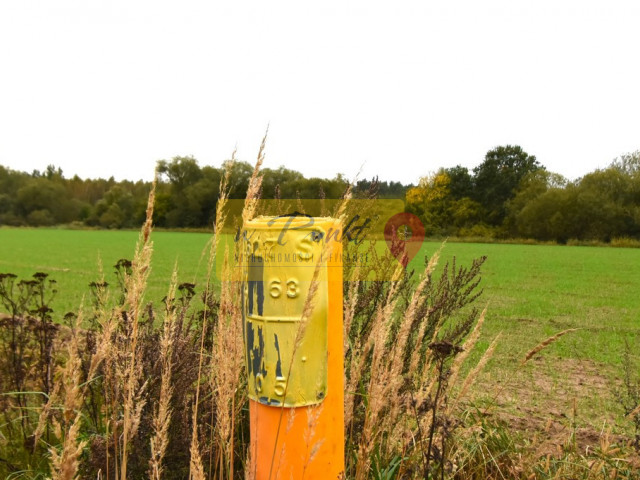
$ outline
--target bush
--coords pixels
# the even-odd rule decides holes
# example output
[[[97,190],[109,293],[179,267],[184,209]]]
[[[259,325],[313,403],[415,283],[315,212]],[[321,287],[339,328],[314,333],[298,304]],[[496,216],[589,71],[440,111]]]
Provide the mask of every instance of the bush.
[[[626,237],[617,237],[611,239],[610,245],[613,247],[628,248],[640,248],[640,240],[634,238]]]
[[[27,217],[27,221],[29,225],[36,226],[50,226],[56,223],[53,214],[49,210],[45,209],[39,209],[31,212]]]

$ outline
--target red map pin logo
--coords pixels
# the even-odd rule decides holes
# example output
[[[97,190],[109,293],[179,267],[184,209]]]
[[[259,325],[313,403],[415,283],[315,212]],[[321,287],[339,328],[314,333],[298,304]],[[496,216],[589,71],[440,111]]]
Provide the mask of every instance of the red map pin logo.
[[[391,252],[402,264],[405,269],[410,260],[417,254],[421,247],[425,236],[425,229],[420,219],[414,214],[403,212],[395,215],[389,219],[384,228],[384,237]]]

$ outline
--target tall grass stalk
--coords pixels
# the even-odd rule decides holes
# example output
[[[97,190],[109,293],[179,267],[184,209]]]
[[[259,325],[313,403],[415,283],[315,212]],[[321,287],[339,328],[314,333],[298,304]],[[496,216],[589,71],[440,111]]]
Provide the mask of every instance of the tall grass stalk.
[[[392,392],[400,392],[405,382],[405,359],[407,355],[407,347],[417,315],[419,306],[424,300],[424,292],[438,263],[442,247],[430,259],[417,286],[413,292],[408,306],[401,318],[399,327],[394,337],[384,374],[386,390],[392,400],[388,414],[384,416],[385,422],[384,428],[391,432],[395,429],[401,410],[407,407],[401,401],[401,396],[394,396]]]
[[[221,465],[219,478],[226,478],[233,479],[234,473],[234,444],[236,420],[238,407],[235,400],[237,391],[241,388],[240,383],[243,360],[241,317],[237,288],[240,282],[234,276],[229,267],[229,250],[227,246],[222,272],[222,276],[228,280],[223,281],[221,286],[220,307],[218,321],[215,326],[212,359],[212,371],[211,376],[213,396],[217,420],[216,427],[218,450]]]
[[[248,185],[244,207],[242,213],[242,217],[243,225],[245,225],[254,218],[257,210],[263,178],[260,173],[260,170],[265,157],[266,142],[268,133],[268,129],[267,129],[261,143],[253,172]]]
[[[192,418],[192,433],[190,451],[190,477],[196,480],[205,479],[204,468],[199,445],[198,414],[204,357],[206,353],[205,348],[205,340],[207,336],[207,327],[211,313],[209,308],[210,298],[213,294],[213,271],[216,265],[216,256],[220,240],[220,235],[223,229],[226,218],[225,208],[228,198],[228,187],[231,171],[235,162],[235,149],[231,158],[227,164],[225,172],[220,181],[219,197],[216,207],[216,218],[214,226],[214,236],[211,243],[207,265],[207,282],[204,295],[205,301],[200,342],[198,368],[195,397]],[[216,375],[215,370],[210,376],[212,383],[215,383],[214,379]],[[213,368],[221,368],[220,364],[212,363]]]
[[[462,352],[452,361],[451,371],[449,380],[451,384],[455,384],[461,368],[464,363],[475,346],[480,337],[481,330],[484,323],[487,310],[486,306],[485,309],[482,311],[474,328],[467,339],[462,346]]]
[[[450,405],[453,407],[457,406],[460,400],[463,399],[468,392],[470,388],[492,357],[498,344],[498,341],[502,334],[498,334],[494,339],[479,361],[468,374],[462,384],[454,402]],[[486,312],[483,311],[483,317]]]
[[[367,405],[364,422],[358,449],[358,460],[356,465],[355,480],[364,480],[368,479],[372,451],[375,446],[379,436],[382,432],[381,427],[382,419],[380,414],[385,405],[387,392],[386,383],[389,379],[384,376],[386,347],[394,310],[399,299],[395,294],[399,285],[397,281],[392,283],[388,293],[386,305],[378,307],[365,353],[372,352],[370,372],[370,379],[367,390]],[[361,365],[366,357],[362,356],[360,361]]]
[[[537,354],[548,346],[556,341],[563,336],[569,333],[580,330],[576,328],[570,328],[562,331],[546,339],[535,347],[529,351],[527,353],[521,363],[523,365],[527,362]]]
[[[63,425],[54,420],[54,426],[57,438],[63,438],[62,451],[58,453],[57,448],[50,447],[51,480],[72,480],[76,479],[81,452],[86,445],[86,441],[80,440],[79,432],[81,424],[82,415],[81,408],[83,400],[82,390],[80,386],[82,382],[81,363],[79,352],[77,333],[73,332],[67,348],[68,358],[65,365],[59,373],[58,383],[63,385],[64,394],[63,413]],[[83,316],[79,315],[77,325]],[[66,429],[63,434],[62,428]]]
[[[131,268],[131,274],[125,278],[126,286],[126,294],[122,314],[126,317],[129,324],[126,346],[127,350],[123,352],[125,360],[123,388],[123,409],[120,465],[120,475],[123,480],[127,478],[128,455],[129,443],[137,431],[145,401],[143,396],[144,384],[141,386],[142,374],[141,350],[138,343],[140,322],[145,291],[151,266],[152,244],[150,237],[151,232],[157,177],[156,173],[149,196],[146,213],[146,219],[139,238]]]
[[[176,264],[173,271],[169,289],[166,300],[162,334],[160,341],[161,383],[160,397],[152,421],[153,434],[150,440],[151,456],[149,464],[149,480],[161,480],[163,471],[163,461],[169,442],[168,432],[171,419],[171,399],[173,392],[172,382],[173,352],[173,345],[175,334],[177,314],[175,300],[178,278]]]

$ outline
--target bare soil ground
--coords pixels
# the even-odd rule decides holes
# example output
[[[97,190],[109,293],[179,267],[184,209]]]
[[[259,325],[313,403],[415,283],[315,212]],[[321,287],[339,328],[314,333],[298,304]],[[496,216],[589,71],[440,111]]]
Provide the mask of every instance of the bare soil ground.
[[[524,439],[535,457],[562,455],[563,449],[573,445],[579,453],[585,454],[595,449],[615,445],[631,445],[633,438],[630,422],[624,418],[622,410],[616,403],[614,392],[622,387],[622,380],[612,377],[610,369],[589,360],[563,359],[548,360],[541,357],[534,357],[524,368],[520,369],[522,373],[505,378],[483,379],[476,387],[477,392],[487,392],[492,401],[484,413],[508,423],[512,433]],[[634,455],[629,461],[640,466],[640,455]]]

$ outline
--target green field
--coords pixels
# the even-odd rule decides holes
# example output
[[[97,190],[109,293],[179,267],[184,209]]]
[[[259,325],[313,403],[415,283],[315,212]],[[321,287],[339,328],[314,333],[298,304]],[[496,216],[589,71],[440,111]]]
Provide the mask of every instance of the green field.
[[[52,303],[53,310],[61,316],[67,311],[77,311],[84,295],[88,296],[90,292],[88,284],[99,279],[99,261],[103,264],[105,279],[110,284],[118,284],[113,267],[120,258],[133,259],[139,231],[100,231],[49,229],[2,229],[0,231],[0,273],[10,272],[26,279],[36,272],[44,272],[57,281],[58,294]],[[206,277],[207,247],[212,235],[199,233],[153,232],[154,251],[147,300],[157,302],[166,294],[173,268],[177,261],[180,282],[200,283]]]
[[[483,282],[484,294],[479,301],[488,307],[485,330],[492,333],[503,332],[502,352],[517,359],[538,341],[559,331],[570,328],[581,329],[553,345],[550,350],[560,356],[594,361],[614,365],[619,363],[625,339],[640,333],[640,249],[536,245],[448,243],[444,248],[443,261],[455,256],[460,265],[468,265],[473,258],[483,255],[488,256],[483,268]],[[436,243],[426,243],[421,253],[428,254],[440,246]]]
[[[472,259],[484,255],[488,257],[484,265],[481,286],[485,292],[478,302],[489,307],[485,329],[486,336],[503,331],[503,354],[516,358],[539,340],[560,330],[571,328],[582,329],[550,347],[556,354],[565,357],[587,359],[613,365],[619,362],[625,337],[637,335],[640,325],[640,249],[469,243],[447,243],[443,249],[440,266],[455,256],[459,265],[469,265]],[[77,309],[84,295],[89,293],[88,283],[98,279],[98,262],[102,261],[106,281],[116,284],[113,266],[120,258],[132,258],[138,236],[138,231],[80,231],[56,229],[1,229],[0,233],[0,272],[11,272],[24,279],[39,271],[49,273],[57,282],[59,292],[53,302],[53,309],[60,315]],[[152,236],[154,249],[148,301],[157,301],[164,296],[173,267],[177,262],[180,281],[202,282],[206,274],[206,260],[211,234],[198,233],[154,232]],[[422,269],[425,255],[430,257],[442,244],[435,242],[425,242],[422,249],[412,261],[410,268]]]
[[[498,333],[502,335],[495,355],[479,382],[492,386],[485,395],[512,413],[517,413],[524,403],[532,407],[522,415],[535,415],[538,409],[557,409],[564,415],[574,397],[587,414],[583,421],[594,426],[604,419],[615,423],[620,416],[616,414],[610,386],[621,376],[621,363],[626,341],[637,346],[640,341],[640,302],[638,293],[640,284],[640,249],[535,245],[448,243],[443,250],[440,265],[455,256],[459,265],[469,265],[473,258],[486,255],[481,286],[485,290],[477,306],[488,306],[488,311],[481,341],[473,358],[477,358]],[[2,229],[0,233],[0,273],[12,272],[25,279],[37,271],[49,273],[57,282],[59,292],[53,303],[55,314],[61,318],[66,311],[76,311],[83,297],[89,294],[88,283],[98,279],[98,258],[102,260],[107,282],[116,283],[112,267],[119,258],[132,258],[138,235],[136,231],[80,231],[49,229]],[[158,302],[165,294],[174,264],[178,264],[180,281],[202,283],[206,273],[207,246],[212,235],[195,233],[153,232],[154,253],[147,300]],[[518,366],[527,351],[546,338],[568,328],[580,329],[561,338],[524,367]],[[411,264],[416,269],[422,268],[424,256],[431,256],[441,245],[436,242],[427,242]],[[526,399],[518,392],[527,390]]]
[[[628,431],[631,427],[616,399],[616,393],[622,392],[623,358],[628,343],[637,366],[640,341],[640,249],[541,245],[448,243],[443,252],[443,261],[455,255],[460,265],[468,265],[475,256],[486,255],[481,286],[485,289],[479,303],[487,306],[487,315],[479,345],[469,363],[473,365],[496,335],[501,335],[494,357],[477,381],[476,398],[484,398],[494,413],[513,422],[517,430],[545,431],[551,425],[564,430],[573,414],[574,400],[577,407],[576,423],[591,433],[610,427],[615,431]],[[550,336],[570,328],[579,329],[560,338],[523,366],[521,362],[528,351]],[[426,243],[420,255],[437,250],[440,244]]]

